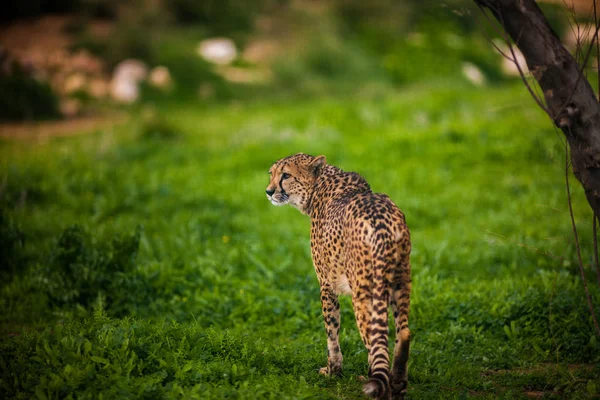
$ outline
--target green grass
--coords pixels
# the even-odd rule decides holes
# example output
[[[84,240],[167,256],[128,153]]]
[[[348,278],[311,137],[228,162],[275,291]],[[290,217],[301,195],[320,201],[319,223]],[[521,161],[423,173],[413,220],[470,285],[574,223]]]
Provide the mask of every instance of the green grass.
[[[316,372],[326,361],[326,340],[320,313],[318,284],[310,262],[308,219],[292,208],[273,208],[264,196],[268,168],[275,159],[297,152],[326,155],[330,163],[363,174],[375,191],[386,192],[405,212],[413,237],[413,292],[410,326],[413,333],[409,377],[409,398],[525,398],[533,393],[550,398],[590,398],[598,395],[600,350],[593,332],[578,272],[565,192],[562,138],[518,83],[475,90],[465,84],[425,84],[403,88],[396,93],[272,102],[262,101],[201,106],[191,103],[164,105],[155,120],[147,121],[140,114],[116,129],[41,144],[4,141],[0,146],[2,280],[0,292],[0,398],[342,398],[361,399],[359,376],[367,373],[367,356],[356,329],[349,299],[343,298],[341,342],[345,368],[343,378],[324,378]],[[572,178],[573,200],[586,262],[591,259],[590,212],[578,183]],[[595,304],[600,302],[593,269],[587,269]]]

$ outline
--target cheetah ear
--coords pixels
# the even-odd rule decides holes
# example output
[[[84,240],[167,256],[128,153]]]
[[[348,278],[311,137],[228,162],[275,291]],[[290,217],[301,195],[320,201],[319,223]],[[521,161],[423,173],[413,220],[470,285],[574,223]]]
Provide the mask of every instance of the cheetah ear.
[[[324,155],[321,155],[317,157],[308,165],[309,170],[315,177],[319,175],[326,164],[326,159]]]

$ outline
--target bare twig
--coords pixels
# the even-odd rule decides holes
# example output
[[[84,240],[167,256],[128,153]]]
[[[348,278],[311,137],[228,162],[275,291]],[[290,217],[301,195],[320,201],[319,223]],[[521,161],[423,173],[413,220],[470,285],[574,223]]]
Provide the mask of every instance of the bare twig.
[[[585,276],[579,240],[573,212],[569,182],[569,168],[570,164],[569,159],[570,159],[569,154],[568,147],[565,147],[565,175],[566,187],[569,210],[575,241],[579,265],[579,269],[584,288],[589,309],[592,318],[596,333],[596,336],[600,337],[600,328],[595,313],[592,301],[588,288]]]
[[[598,82],[598,91],[597,95],[600,101],[600,42],[598,39],[597,34],[594,38],[595,42],[596,42],[597,60]],[[597,10],[596,6],[596,2],[595,0],[593,2],[594,22],[597,31],[599,26],[598,21]],[[600,284],[600,279],[599,282]]]
[[[561,114],[563,110],[570,102],[578,87],[582,77],[584,76],[583,72],[589,60],[591,52],[594,47],[592,42],[580,67],[577,79],[575,83],[572,91],[567,99],[558,110],[557,116]],[[596,25],[596,27],[593,38],[597,38],[600,27],[600,25]],[[594,40],[596,39],[591,39]]]
[[[581,41],[580,26],[578,22],[577,24],[577,19],[573,2],[572,0],[570,4],[565,0],[564,0],[563,4],[566,10],[568,10],[570,19],[569,20],[569,26],[574,36],[576,41],[575,46],[575,51],[574,58],[579,61],[581,54],[580,55],[581,47]]]
[[[486,31],[481,23],[480,23],[478,18],[476,16],[475,20],[476,22],[479,26],[481,32],[482,32],[486,39],[499,54],[504,58],[511,62],[516,62],[516,60],[507,55],[502,49],[500,49]],[[488,16],[488,18],[487,17],[489,23],[490,20]]]
[[[512,59],[508,57],[501,52],[501,54],[513,62],[517,68],[520,76],[524,84],[531,95],[538,105],[543,110],[553,119],[554,119],[544,104],[540,97],[538,97],[530,86],[528,82],[524,72],[519,64],[510,39],[505,29],[502,31],[497,31],[503,38],[509,49],[512,56]],[[481,3],[477,3],[481,11],[486,18],[492,26],[494,26],[493,22],[487,14],[485,9]],[[501,19],[500,24],[504,27],[503,15],[499,13]]]
[[[597,226],[598,216],[594,214],[593,217],[593,242],[594,260],[596,268],[598,281],[598,285],[600,286],[600,265],[598,249],[597,232]]]
[[[553,347],[555,348],[556,358],[556,362],[558,365],[559,361],[559,348],[556,344],[556,342],[553,330],[552,317],[552,304],[553,300],[556,290],[556,286],[558,278],[558,271],[557,273],[556,271],[551,294],[549,301],[549,325],[550,335],[552,342]]]
[[[503,240],[518,247],[532,251],[536,253],[555,260],[558,261],[562,264],[566,258],[566,254],[571,244],[575,245],[575,241],[566,237],[559,238],[565,243],[569,244],[564,250],[563,255],[556,254],[549,250],[542,249],[534,246],[519,242],[499,233],[484,229],[483,231],[490,235],[494,236]],[[584,264],[585,267],[591,267],[591,264]],[[546,238],[548,241],[554,238]]]
[[[520,76],[525,86],[540,108],[542,108],[553,121],[561,114],[565,107],[569,104],[579,85],[581,78],[584,74],[585,67],[588,63],[591,52],[593,48],[593,43],[588,49],[579,70],[577,79],[571,92],[564,103],[558,109],[555,115],[545,106],[539,96],[536,95],[532,89],[523,72],[521,67],[517,61],[511,41],[505,28],[504,30],[498,32],[504,39],[508,46]],[[491,19],[488,15],[484,6],[478,0],[477,4],[481,11],[493,27],[494,25]],[[503,14],[494,8],[500,24],[504,29],[505,23]],[[597,38],[600,27],[597,23],[593,38]],[[491,9],[493,8],[492,4],[486,3],[486,7]]]

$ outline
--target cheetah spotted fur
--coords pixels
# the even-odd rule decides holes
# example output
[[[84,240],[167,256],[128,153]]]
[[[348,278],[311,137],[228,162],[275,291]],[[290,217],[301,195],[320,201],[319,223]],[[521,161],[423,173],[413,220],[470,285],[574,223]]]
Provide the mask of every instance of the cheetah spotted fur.
[[[311,255],[320,285],[322,309],[327,334],[328,364],[319,371],[326,375],[340,375],[342,368],[342,356],[339,343],[340,315],[338,295],[350,293],[357,324],[362,340],[368,351],[368,379],[363,387],[364,393],[378,399],[404,399],[407,386],[407,365],[410,337],[408,321],[411,286],[410,271],[410,258],[411,244],[409,231],[403,213],[386,195],[372,192],[366,180],[357,173],[344,171],[327,163],[324,156],[315,157],[301,153],[278,160],[270,169],[270,181],[266,190],[267,198],[275,205],[291,205],[311,218]],[[396,334],[393,364],[390,372],[390,357],[388,353],[388,309],[390,305],[393,311]]]

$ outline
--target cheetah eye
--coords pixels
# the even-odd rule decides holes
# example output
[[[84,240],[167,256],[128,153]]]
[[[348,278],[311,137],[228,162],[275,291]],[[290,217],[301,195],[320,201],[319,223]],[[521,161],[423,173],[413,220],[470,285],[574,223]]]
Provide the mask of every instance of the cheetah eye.
[[[287,173],[283,173],[282,175],[282,179],[288,179],[290,176],[291,175]]]

